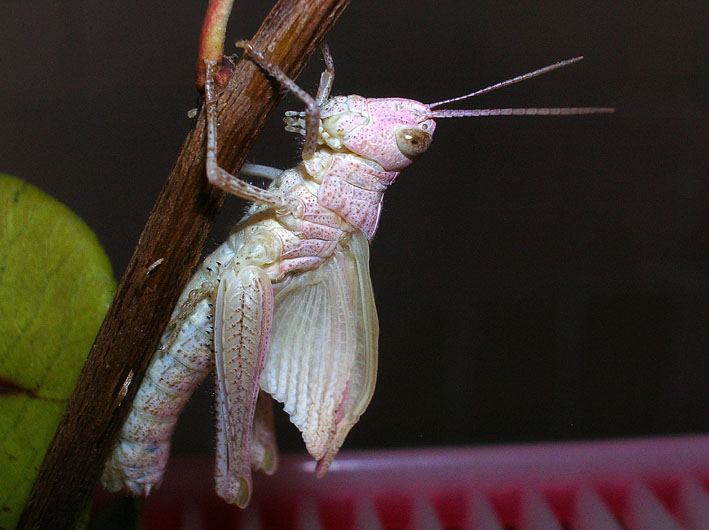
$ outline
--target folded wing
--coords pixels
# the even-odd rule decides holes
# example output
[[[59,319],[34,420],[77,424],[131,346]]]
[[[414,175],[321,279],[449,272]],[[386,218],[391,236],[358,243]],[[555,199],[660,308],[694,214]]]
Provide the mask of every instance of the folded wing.
[[[260,386],[284,405],[294,424],[301,430],[308,451],[318,462],[318,474],[324,474],[352,426],[356,423],[370,401],[376,380],[377,360],[378,323],[369,270],[368,242],[362,232],[356,232],[348,242],[339,245],[332,257],[319,268],[292,278],[274,292],[274,315],[270,346]]]

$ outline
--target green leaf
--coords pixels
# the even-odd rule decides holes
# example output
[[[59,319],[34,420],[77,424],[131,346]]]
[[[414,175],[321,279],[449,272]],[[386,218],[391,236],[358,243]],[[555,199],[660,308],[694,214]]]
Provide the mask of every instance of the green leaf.
[[[93,232],[69,209],[33,186],[13,177],[0,174],[0,528],[14,528],[23,509],[48,445],[52,438],[115,290],[115,281],[110,263]]]

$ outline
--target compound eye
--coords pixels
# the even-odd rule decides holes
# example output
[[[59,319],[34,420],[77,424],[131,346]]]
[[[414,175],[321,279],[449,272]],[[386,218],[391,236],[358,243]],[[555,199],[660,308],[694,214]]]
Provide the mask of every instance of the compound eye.
[[[395,131],[397,145],[401,153],[410,158],[416,158],[425,152],[430,146],[432,138],[430,134],[420,129],[416,128],[403,127]]]

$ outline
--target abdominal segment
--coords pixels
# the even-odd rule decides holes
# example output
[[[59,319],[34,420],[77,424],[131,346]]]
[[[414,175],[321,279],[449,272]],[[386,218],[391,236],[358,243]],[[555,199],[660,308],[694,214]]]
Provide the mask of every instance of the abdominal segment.
[[[186,302],[187,311],[178,312],[161,341],[161,345],[154,355],[142,384],[135,398],[131,411],[121,430],[118,441],[106,465],[102,479],[104,486],[111,491],[117,491],[124,488],[136,495],[147,495],[153,486],[160,483],[169,455],[169,443],[179,415],[188,399],[199,384],[214,367],[213,338],[213,310],[211,297],[204,293],[202,300]]]

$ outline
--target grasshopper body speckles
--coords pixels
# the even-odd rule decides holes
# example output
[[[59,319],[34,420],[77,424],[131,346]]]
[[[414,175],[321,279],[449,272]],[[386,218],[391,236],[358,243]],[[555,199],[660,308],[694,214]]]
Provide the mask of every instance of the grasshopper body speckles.
[[[181,408],[202,379],[215,368],[218,424],[216,478],[217,493],[227,501],[245,507],[251,495],[251,468],[274,472],[277,458],[270,399],[282,402],[293,423],[301,430],[307,449],[316,460],[318,476],[324,474],[351,429],[366,408],[373,394],[377,367],[378,322],[369,272],[368,243],[376,235],[384,193],[402,171],[429,148],[438,118],[522,114],[582,114],[612,111],[606,108],[435,110],[440,106],[527,79],[578,60],[565,61],[461,97],[430,104],[400,98],[370,99],[355,95],[328,98],[335,71],[328,50],[323,48],[326,66],[316,98],[312,98],[247,43],[240,43],[252,60],[306,103],[306,112],[286,114],[287,130],[304,135],[303,161],[297,167],[280,172],[258,166],[246,166],[245,172],[275,179],[267,189],[257,187],[227,173],[217,165],[217,122],[213,75],[215,64],[209,64],[205,90],[208,121],[207,173],[210,183],[255,203],[227,240],[201,264],[184,290],[104,472],[103,483],[111,490],[125,488],[135,494],[147,494],[161,479],[168,455],[170,437]]]

